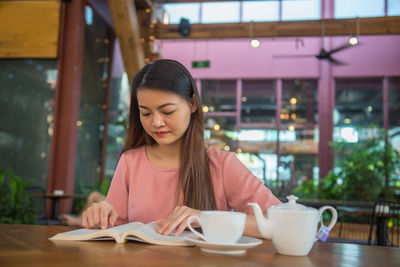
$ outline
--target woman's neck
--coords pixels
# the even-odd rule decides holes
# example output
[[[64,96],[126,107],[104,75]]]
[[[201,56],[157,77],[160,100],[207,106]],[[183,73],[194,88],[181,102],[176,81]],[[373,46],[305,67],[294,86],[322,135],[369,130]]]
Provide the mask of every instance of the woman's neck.
[[[163,145],[155,144],[150,146],[146,146],[146,150],[147,156],[151,163],[157,167],[162,168],[170,169],[173,168],[179,168],[180,158],[180,142],[176,142],[176,143],[169,145]]]

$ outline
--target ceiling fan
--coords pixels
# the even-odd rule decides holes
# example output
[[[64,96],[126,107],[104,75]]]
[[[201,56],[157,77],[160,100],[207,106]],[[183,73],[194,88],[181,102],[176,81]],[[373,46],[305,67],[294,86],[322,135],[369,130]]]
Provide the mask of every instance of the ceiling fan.
[[[357,43],[347,43],[343,45],[330,50],[329,51],[325,49],[324,45],[325,31],[325,24],[323,19],[322,21],[322,47],[319,52],[318,54],[306,55],[275,55],[272,57],[277,58],[293,58],[297,57],[298,58],[311,57],[315,57],[320,60],[327,60],[332,63],[336,65],[345,65],[347,64],[343,62],[336,59],[332,57],[332,55],[343,50],[350,48],[359,44],[357,40]]]

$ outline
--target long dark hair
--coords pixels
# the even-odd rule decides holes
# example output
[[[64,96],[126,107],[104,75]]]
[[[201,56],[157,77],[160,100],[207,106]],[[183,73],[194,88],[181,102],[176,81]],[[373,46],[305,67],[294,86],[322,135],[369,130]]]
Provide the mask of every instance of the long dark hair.
[[[134,78],[132,85],[131,98],[129,117],[129,125],[127,133],[126,142],[122,152],[145,145],[152,145],[156,143],[154,139],[146,133],[140,121],[137,93],[141,88],[160,90],[177,94],[190,103],[195,103],[197,107],[196,111],[191,114],[190,122],[188,128],[182,137],[180,152],[179,176],[175,198],[175,205],[181,192],[184,198],[184,205],[195,209],[204,210],[212,210],[216,209],[216,205],[206,148],[204,144],[204,117],[197,88],[193,78],[187,69],[177,61],[164,59],[160,59],[151,64],[147,65],[140,70]]]

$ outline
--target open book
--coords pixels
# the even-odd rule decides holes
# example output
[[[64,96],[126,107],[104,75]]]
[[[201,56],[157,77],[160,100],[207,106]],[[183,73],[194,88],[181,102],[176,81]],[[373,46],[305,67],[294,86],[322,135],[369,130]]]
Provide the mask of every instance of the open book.
[[[169,235],[167,236],[158,234],[156,230],[158,226],[155,222],[145,224],[138,222],[132,222],[130,223],[102,230],[100,229],[80,229],[56,234],[56,235],[50,238],[50,240],[86,241],[109,240],[114,240],[118,243],[123,243],[129,240],[137,241],[154,244],[172,246],[191,246],[193,245],[185,240],[189,237],[194,239],[194,234],[189,231],[185,231],[178,236]]]

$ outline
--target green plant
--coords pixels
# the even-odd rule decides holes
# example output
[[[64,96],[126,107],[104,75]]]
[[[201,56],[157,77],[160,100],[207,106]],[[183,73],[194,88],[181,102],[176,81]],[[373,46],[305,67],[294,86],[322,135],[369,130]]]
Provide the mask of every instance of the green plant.
[[[35,219],[37,213],[33,206],[33,199],[30,193],[26,191],[27,186],[31,184],[34,181],[32,179],[26,182],[22,181],[21,177],[17,176],[11,168],[6,170],[0,170],[0,223],[17,224],[36,224]]]
[[[335,143],[334,149],[336,154],[339,159],[336,170],[330,171],[327,176],[319,182],[311,180],[304,182],[294,190],[294,194],[304,198],[335,199],[340,200],[344,199],[349,200],[374,200],[378,198],[384,198],[390,200],[396,200],[395,190],[398,188],[400,164],[400,157],[398,152],[394,149],[390,143],[385,144],[384,138],[374,138],[356,143]]]

